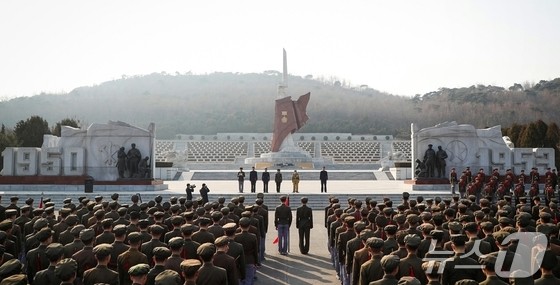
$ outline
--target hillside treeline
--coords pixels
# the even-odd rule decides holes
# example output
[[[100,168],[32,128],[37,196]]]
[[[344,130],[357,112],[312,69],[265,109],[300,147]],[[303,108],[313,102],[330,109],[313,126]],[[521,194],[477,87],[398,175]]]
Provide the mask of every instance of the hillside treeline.
[[[93,86],[77,88],[66,94],[43,94],[0,102],[0,122],[8,128],[13,128],[17,122],[37,115],[49,122],[57,122],[70,117],[84,125],[118,120],[146,128],[150,122],[156,123],[156,131],[158,139],[171,139],[176,134],[213,134],[219,132],[272,132],[272,120],[277,86],[280,78],[277,72],[267,72],[256,74],[216,73],[204,75],[182,74],[168,74],[163,72],[148,75],[127,77]],[[559,122],[560,112],[554,111],[560,107],[560,79],[540,82],[533,86],[523,86],[517,84],[508,88],[480,85],[462,88],[445,88],[412,98],[387,94],[365,86],[353,88],[335,79],[315,79],[310,75],[304,77],[288,76],[288,94],[294,98],[311,91],[311,99],[308,107],[309,121],[301,132],[348,132],[356,134],[388,134],[405,139],[410,139],[410,123],[415,122],[422,128],[446,121],[455,121],[481,128],[497,125],[507,128],[514,124],[523,125],[541,119],[547,124]]]

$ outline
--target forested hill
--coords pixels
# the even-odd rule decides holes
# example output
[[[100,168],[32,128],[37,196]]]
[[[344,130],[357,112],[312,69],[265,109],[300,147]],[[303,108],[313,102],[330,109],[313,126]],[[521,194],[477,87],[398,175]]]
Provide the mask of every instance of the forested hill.
[[[205,75],[155,73],[143,76],[127,77],[90,87],[79,87],[67,94],[43,94],[0,102],[0,123],[11,129],[19,121],[38,114],[52,125],[65,118],[74,118],[86,125],[95,122],[103,123],[109,120],[118,120],[145,127],[151,122],[156,122],[157,136],[161,139],[172,138],[177,133],[213,134],[217,132],[271,132],[276,90],[280,77],[278,72],[271,71],[258,74],[213,73]],[[390,134],[407,139],[410,133],[410,123],[415,122],[424,127],[451,120],[474,125],[479,128],[500,124],[505,127],[515,124],[523,124],[540,119],[546,122],[560,122],[560,78],[550,81],[542,81],[533,86],[522,86],[517,84],[508,88],[489,86],[475,86],[453,89],[445,88],[412,98],[382,93],[366,86],[352,88],[340,81],[289,76],[287,93],[294,98],[311,91],[311,98],[308,108],[309,120],[302,132],[341,132],[383,134]]]

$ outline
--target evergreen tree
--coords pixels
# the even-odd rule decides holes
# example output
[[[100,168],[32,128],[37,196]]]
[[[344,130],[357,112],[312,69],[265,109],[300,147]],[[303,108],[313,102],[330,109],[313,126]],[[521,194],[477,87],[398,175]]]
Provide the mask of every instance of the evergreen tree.
[[[41,147],[43,140],[43,134],[50,134],[50,130],[48,126],[48,122],[39,116],[33,116],[24,121],[22,120],[17,123],[14,131],[20,146],[25,147]]]

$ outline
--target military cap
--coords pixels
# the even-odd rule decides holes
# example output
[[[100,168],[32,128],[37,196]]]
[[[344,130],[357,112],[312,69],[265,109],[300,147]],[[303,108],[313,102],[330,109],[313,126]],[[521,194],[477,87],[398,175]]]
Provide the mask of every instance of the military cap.
[[[13,226],[13,222],[11,220],[7,219],[0,222],[0,231],[2,231],[6,232],[12,228]]]
[[[77,224],[79,225],[74,226],[70,231],[71,234],[75,236],[79,236],[81,231],[85,229],[85,227],[81,224]]]
[[[399,224],[402,224],[406,222],[406,216],[402,214],[396,214],[398,215],[394,215],[393,218],[394,221]]]
[[[5,212],[4,211],[6,217],[9,217],[17,215],[17,210],[15,209],[6,209]]]
[[[153,249],[153,255],[158,258],[163,259],[168,258],[172,254],[170,250],[166,247],[157,247]]]
[[[55,208],[53,207],[55,206],[49,206],[45,208],[45,213],[50,214],[54,213]]]
[[[241,213],[241,217],[251,217],[252,213],[251,211],[244,211]]]
[[[403,199],[408,199],[410,196],[411,195],[407,192],[403,192],[402,195]]]
[[[84,230],[80,231],[79,238],[82,240],[87,240],[85,241],[91,240],[95,237],[95,233],[93,229],[89,228],[87,229],[82,229]]]
[[[10,259],[0,266],[0,279],[1,279],[13,274],[18,274],[22,272],[23,264],[17,259]]]
[[[183,213],[183,217],[188,220],[190,220],[194,218],[194,213],[193,211],[190,211]]]
[[[448,227],[451,231],[456,232],[457,232],[461,231],[463,227],[460,223],[456,222],[450,222],[449,224],[448,222]]]
[[[383,230],[389,234],[393,235],[394,234],[397,232],[398,228],[396,225],[387,225],[385,226],[384,226]]]
[[[62,244],[58,243],[50,243],[45,250],[45,253],[48,259],[51,260],[56,260],[63,255],[64,251],[64,247]]]
[[[150,215],[154,215],[157,211],[158,213],[158,208],[154,207],[150,207],[152,208],[148,209],[147,214]]]
[[[64,204],[71,203],[72,199],[70,198],[65,198],[63,201]]]
[[[127,238],[129,242],[134,243],[140,242],[142,238],[141,234],[138,232],[132,232],[128,234]]]
[[[212,219],[220,219],[224,216],[223,215],[222,213],[218,211],[213,211],[211,215]]]
[[[103,227],[107,227],[112,225],[114,221],[112,218],[107,218],[105,220],[104,218],[101,222],[101,224]]]
[[[127,226],[123,225],[124,224],[120,224],[113,227],[112,231],[115,235],[116,236],[122,236],[126,234],[127,230]]]
[[[0,285],[24,285],[28,284],[27,279],[27,275],[23,274],[17,274],[4,278],[1,282],[0,280]]]
[[[383,208],[382,212],[384,213],[382,214],[389,215],[393,213],[393,209],[390,207],[385,207],[387,208]]]
[[[147,264],[138,264],[133,266],[128,270],[128,274],[131,276],[138,276],[147,275],[150,269],[150,266]]]
[[[466,235],[462,234],[452,234],[450,237],[451,243],[457,246],[461,246],[465,245],[466,241],[468,241],[468,239]]]
[[[69,277],[73,276],[77,271],[78,265],[76,261],[74,259],[70,258],[66,258],[59,261],[56,265],[55,270],[55,274],[58,278],[62,279],[66,279]]]
[[[488,231],[492,231],[493,230],[494,224],[491,222],[482,222],[480,225],[481,229]]]
[[[180,210],[181,206],[178,204],[173,204],[170,208],[170,209],[172,212],[176,212]]]
[[[159,273],[155,278],[155,285],[182,285],[183,283],[180,276],[176,271],[168,269],[167,269]]]
[[[190,232],[191,234],[194,231],[195,227],[193,224],[185,224],[181,226],[181,232],[186,233]]]
[[[148,209],[149,206],[148,203],[141,203],[139,206],[142,211],[146,211],[144,210]]]
[[[19,199],[20,198],[16,196],[12,196],[10,199],[11,202],[18,201]]]
[[[429,223],[424,223],[419,226],[418,227],[419,230],[424,232],[428,233],[435,229],[434,225],[433,225]]]
[[[139,226],[137,227],[143,228],[147,228],[149,226],[150,222],[150,221],[146,219],[141,219],[143,220],[139,220],[137,224]]]
[[[181,237],[174,237],[169,240],[168,245],[171,249],[176,249],[181,248],[184,244],[184,239]]]
[[[400,278],[397,284],[400,285],[421,285],[420,281],[417,278],[409,276],[404,276]]]
[[[428,275],[435,275],[439,274],[438,272],[441,265],[441,262],[436,260],[429,260],[422,263],[422,270]]]
[[[430,235],[435,239],[437,240],[441,240],[443,238],[444,234],[445,233],[441,230],[440,230],[435,229],[430,231]]]
[[[158,235],[163,234],[164,230],[165,229],[161,226],[156,224],[149,226],[149,232],[152,234]]]
[[[99,217],[103,217],[105,215],[105,211],[101,209],[100,209],[98,211],[97,209],[94,213],[94,216]]]
[[[110,199],[117,200],[119,198],[119,194],[117,193],[112,194],[110,197],[112,198]]]
[[[349,224],[353,224],[352,225],[356,222],[356,218],[353,216],[347,216],[344,218],[344,222]]]
[[[122,207],[118,208],[117,213],[122,216],[122,215],[126,215],[126,214],[128,211],[129,210],[125,207],[120,206]]]
[[[499,223],[502,224],[511,224],[512,221],[511,220],[509,217],[500,217],[498,220]]]
[[[552,232],[552,227],[548,224],[538,224],[536,228],[536,232],[542,233],[542,234],[546,235],[550,235]]]
[[[419,215],[413,214],[409,214],[408,216],[407,214],[406,220],[410,223],[414,224],[419,222],[420,220],[418,216]]]
[[[34,222],[33,229],[37,231],[43,228],[48,226],[48,220],[44,218],[39,218]]]
[[[49,228],[44,228],[38,232],[35,236],[40,242],[44,242],[45,241],[53,235],[53,231]]]
[[[186,197],[182,196],[178,198],[178,202],[181,204],[185,204],[186,200]]]
[[[482,265],[494,265],[496,264],[497,256],[493,253],[489,253],[491,254],[482,255],[479,257],[478,262]]]
[[[223,226],[222,227],[224,230],[235,229],[237,228],[237,225],[234,223],[228,223]]]
[[[74,225],[78,224],[79,220],[78,216],[73,214],[69,215],[65,218],[66,223],[70,226],[74,226]]]
[[[131,211],[129,215],[130,219],[131,220],[138,220],[140,217],[140,213],[137,211],[132,211],[132,213]]]
[[[201,217],[197,220],[199,221],[199,225],[204,226],[211,224],[211,220],[205,217]]]
[[[246,217],[244,217],[239,220],[239,226],[242,227],[248,227],[250,224],[250,219]]]
[[[457,285],[476,285],[480,284],[476,281],[471,279],[463,279],[458,281],[454,284]]]
[[[405,236],[404,240],[406,245],[414,247],[418,247],[420,245],[421,239],[418,235],[414,234],[409,234]]]
[[[365,242],[368,239],[372,237],[374,237],[374,232],[370,229],[363,229],[359,234],[359,236],[360,240]]]
[[[93,248],[93,252],[98,259],[102,259],[112,254],[113,246],[109,244],[104,243],[98,245]]]
[[[180,265],[181,269],[187,277],[188,276],[192,276],[198,271],[202,264],[200,260],[196,259],[188,259],[183,261],[182,261]]]
[[[478,227],[477,223],[471,222],[467,222],[463,227],[464,231],[472,232],[476,232],[478,231]]]
[[[103,209],[103,205],[102,204],[98,204],[92,203],[89,205],[93,205],[92,211],[93,209],[94,213],[95,216],[95,212],[99,211],[97,210],[101,210]]]
[[[377,215],[375,218],[375,224],[379,227],[384,227],[388,224],[388,220],[385,216],[381,215]]]
[[[306,203],[308,202],[308,198],[306,197],[302,197],[301,200],[301,202],[305,204]]]
[[[156,219],[163,218],[165,215],[165,213],[160,211],[156,211],[153,215]]]
[[[221,236],[216,239],[214,243],[217,247],[221,247],[226,245],[229,244],[229,238],[226,236]]]
[[[383,239],[375,237],[370,237],[366,240],[366,244],[369,248],[374,249],[379,249],[383,247],[384,243]]]
[[[539,214],[539,218],[544,219],[551,219],[552,217],[552,215],[550,213],[546,212],[540,212]]]
[[[382,257],[380,262],[385,271],[389,272],[392,271],[399,266],[400,262],[400,258],[399,257],[395,255],[390,254]]]
[[[356,232],[360,232],[366,228],[366,223],[362,222],[358,222],[354,223],[354,228]]]
[[[197,254],[202,257],[202,256],[206,256],[213,255],[216,251],[214,244],[210,243],[204,243],[200,245],[197,250]]]

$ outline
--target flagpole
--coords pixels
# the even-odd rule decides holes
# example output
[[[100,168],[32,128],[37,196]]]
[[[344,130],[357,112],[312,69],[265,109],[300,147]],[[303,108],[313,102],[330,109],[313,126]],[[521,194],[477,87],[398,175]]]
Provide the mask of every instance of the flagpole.
[[[290,252],[290,230],[291,224],[289,224],[287,231],[287,251]],[[288,193],[287,198],[287,206],[291,205],[290,204],[290,196]],[[291,212],[291,209],[290,210]]]

